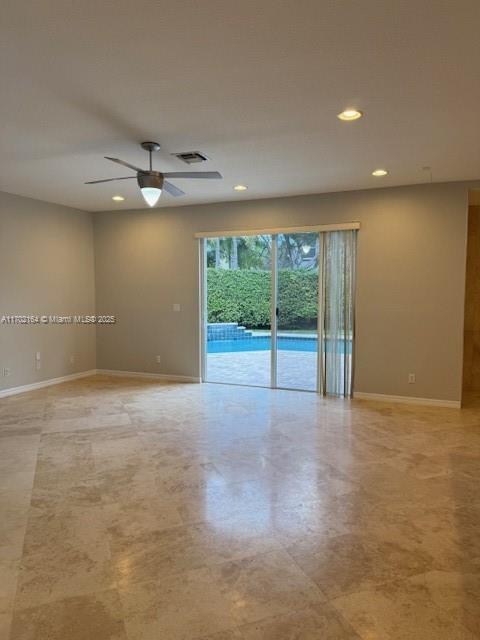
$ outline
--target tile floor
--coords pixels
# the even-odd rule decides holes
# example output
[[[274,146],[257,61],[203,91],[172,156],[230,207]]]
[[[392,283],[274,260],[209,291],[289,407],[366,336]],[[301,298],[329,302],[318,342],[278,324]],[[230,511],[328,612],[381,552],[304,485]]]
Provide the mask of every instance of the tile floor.
[[[453,410],[326,399],[307,393],[215,385],[170,385],[130,379],[94,377],[0,400],[0,638],[7,640],[406,640],[468,640],[480,637],[480,408]]]

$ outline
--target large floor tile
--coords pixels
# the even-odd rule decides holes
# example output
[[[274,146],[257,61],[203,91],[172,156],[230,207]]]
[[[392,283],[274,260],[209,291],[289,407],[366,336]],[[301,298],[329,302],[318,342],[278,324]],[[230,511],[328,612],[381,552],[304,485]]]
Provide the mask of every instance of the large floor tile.
[[[203,568],[183,572],[148,583],[125,584],[121,594],[127,631],[130,640],[156,640],[161,637],[171,640],[190,640],[219,632],[227,632],[236,626],[228,598],[224,595],[211,570]]]
[[[420,637],[424,640],[475,640],[479,637],[466,627],[463,612],[456,609],[452,616],[452,610],[437,604],[417,576],[414,580],[385,584],[375,588],[349,594],[334,600],[333,605],[359,634],[363,638],[382,638],[382,640],[409,640]],[[446,603],[440,601],[441,605]]]
[[[124,626],[123,613],[118,595],[115,590],[59,600],[42,605],[21,610],[15,612],[11,627],[10,640],[128,640]]]
[[[325,600],[324,595],[315,584],[284,551],[274,551],[215,566],[212,570],[216,582],[229,602],[232,614],[238,624],[253,622],[268,617],[290,613]]]
[[[320,603],[285,615],[281,615],[261,620],[255,623],[248,624],[240,627],[243,639],[245,640],[361,640],[361,638],[333,607],[327,603]]]
[[[315,543],[308,539],[305,543],[300,541],[287,547],[288,551],[298,564],[315,582],[328,598],[365,589],[389,581],[421,573],[432,567],[432,559],[428,554],[418,549],[414,550],[408,545],[404,543],[401,535],[391,539],[353,534],[347,534],[334,537],[319,539]]]
[[[56,600],[69,596],[82,595],[112,588],[114,581],[108,539],[103,513],[100,506],[92,507],[65,506],[54,512],[32,507],[26,530],[22,557],[19,566],[16,606],[23,608]]]

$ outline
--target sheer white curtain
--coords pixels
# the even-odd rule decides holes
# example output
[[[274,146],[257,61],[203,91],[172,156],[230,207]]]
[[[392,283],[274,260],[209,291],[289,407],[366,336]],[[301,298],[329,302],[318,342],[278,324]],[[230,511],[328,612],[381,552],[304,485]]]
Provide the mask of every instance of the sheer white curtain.
[[[351,397],[353,392],[354,321],[356,242],[356,230],[321,232],[322,262],[319,275],[319,299],[321,313],[319,342],[320,360],[320,392],[324,394]]]

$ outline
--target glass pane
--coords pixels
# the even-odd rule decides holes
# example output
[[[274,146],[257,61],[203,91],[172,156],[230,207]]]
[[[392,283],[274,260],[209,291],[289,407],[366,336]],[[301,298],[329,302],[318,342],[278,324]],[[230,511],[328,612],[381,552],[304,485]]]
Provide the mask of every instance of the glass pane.
[[[207,325],[206,358],[206,381],[219,382],[266,386],[271,385],[271,236],[255,236],[215,238],[206,240]]]
[[[277,265],[277,387],[315,391],[317,387],[317,363],[318,337],[317,333],[318,297],[319,233],[303,233],[299,234],[278,234]]]

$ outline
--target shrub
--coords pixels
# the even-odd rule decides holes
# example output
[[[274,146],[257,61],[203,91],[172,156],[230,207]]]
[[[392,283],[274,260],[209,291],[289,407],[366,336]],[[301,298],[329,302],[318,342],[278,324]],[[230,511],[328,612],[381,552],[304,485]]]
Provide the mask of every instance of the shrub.
[[[271,272],[256,270],[235,270],[207,268],[208,309],[208,322],[236,322],[250,328],[264,328],[270,326]],[[298,270],[280,270],[278,274],[278,304],[279,310],[278,329],[315,328],[316,324],[318,285],[318,272],[299,268]]]
[[[280,270],[278,274],[278,289],[277,298],[279,310],[278,323],[278,329],[315,329],[317,322],[318,292],[318,271],[300,269],[298,270]]]
[[[265,271],[234,270],[210,268],[207,270],[208,316],[208,322],[237,322],[242,325],[254,328],[264,327],[270,325],[270,273]]]

